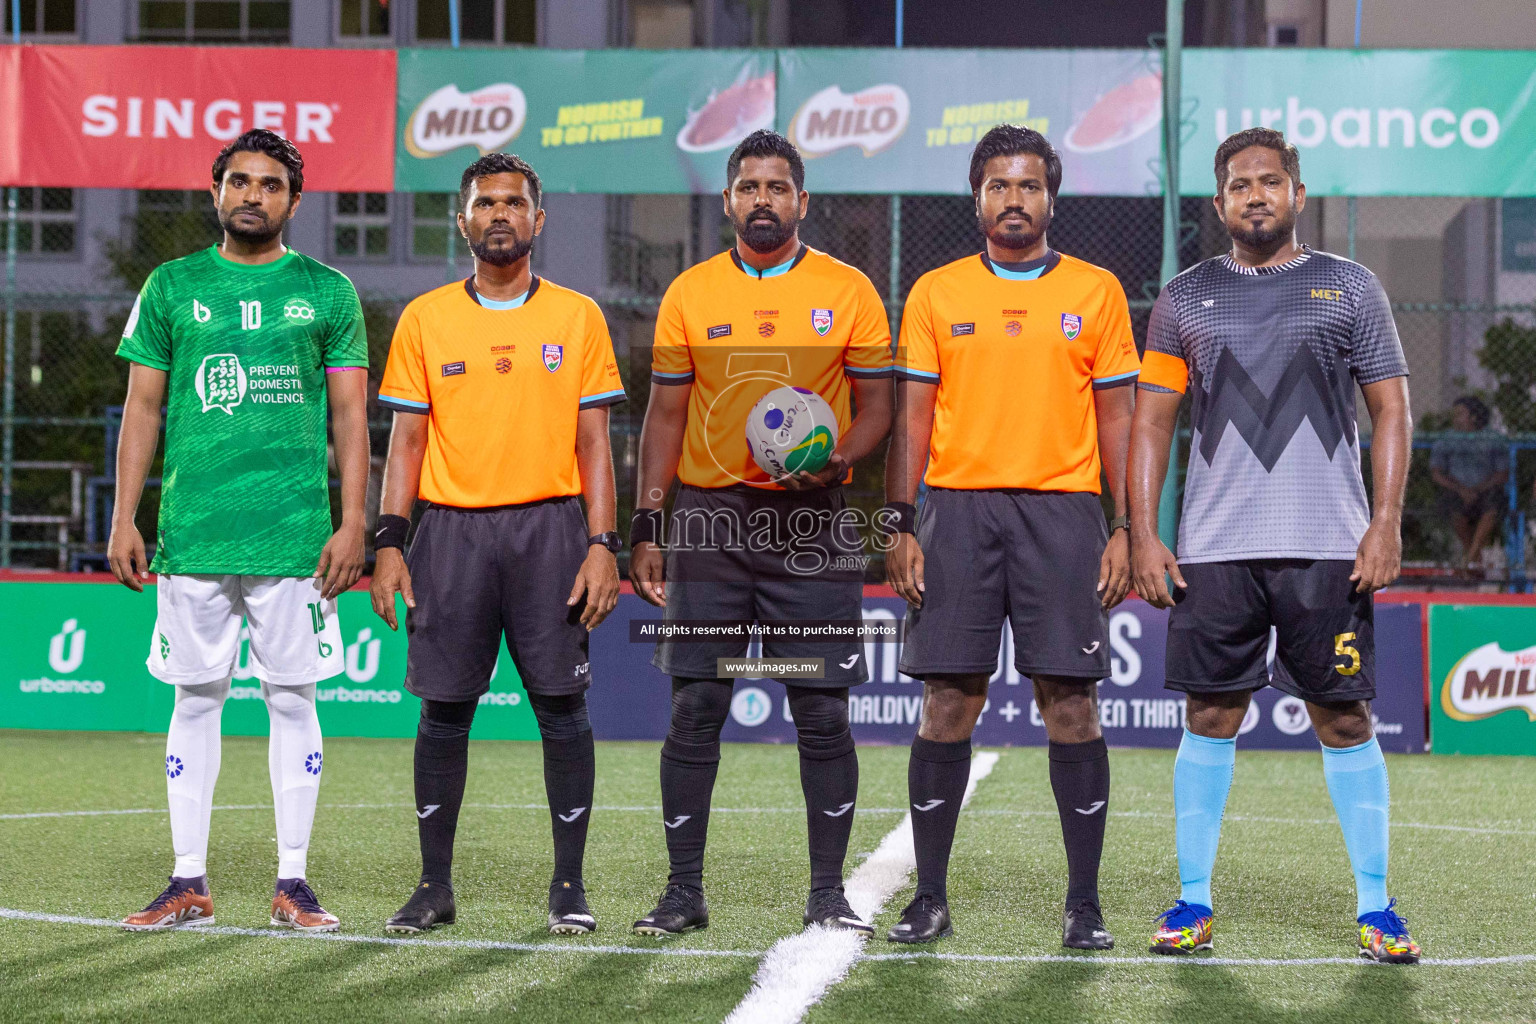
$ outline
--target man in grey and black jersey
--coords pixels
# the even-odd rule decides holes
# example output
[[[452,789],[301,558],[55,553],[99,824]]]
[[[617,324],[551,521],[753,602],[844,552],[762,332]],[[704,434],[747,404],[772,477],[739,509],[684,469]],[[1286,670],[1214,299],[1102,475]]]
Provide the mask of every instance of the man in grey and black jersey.
[[[1230,253],[1199,264],[1169,282],[1152,310],[1132,433],[1129,480],[1134,578],[1137,591],[1157,607],[1170,607],[1166,685],[1188,694],[1186,731],[1175,762],[1174,788],[1181,897],[1160,918],[1151,951],[1180,955],[1212,947],[1211,874],[1235,762],[1235,740],[1255,690],[1269,684],[1305,702],[1323,751],[1324,772],[1356,879],[1359,955],[1383,962],[1416,962],[1420,954],[1387,894],[1388,800],[1386,765],[1373,733],[1370,700],[1375,696],[1372,594],[1398,578],[1401,554],[1400,521],[1411,441],[1405,361],[1383,287],[1366,267],[1299,244],[1294,225],[1307,200],[1296,149],[1278,131],[1254,127],[1227,138],[1217,150],[1215,207],[1233,241]],[[1187,388],[1192,397],[1192,438],[1176,561],[1157,535],[1157,506],[1181,400]],[[1362,480],[1354,395],[1359,384],[1372,420],[1373,513]],[[1272,626],[1278,640],[1273,678],[1265,662]]]

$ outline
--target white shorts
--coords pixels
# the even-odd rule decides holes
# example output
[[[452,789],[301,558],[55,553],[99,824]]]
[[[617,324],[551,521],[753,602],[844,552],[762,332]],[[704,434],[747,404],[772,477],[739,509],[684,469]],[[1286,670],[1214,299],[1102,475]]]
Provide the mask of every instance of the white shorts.
[[[160,575],[157,584],[157,620],[147,664],[150,674],[164,682],[179,685],[201,685],[231,677],[239,656],[242,619],[249,621],[250,665],[256,677],[277,686],[306,686],[344,671],[344,654],[335,601],[321,599],[321,580],[307,577],[212,575]]]

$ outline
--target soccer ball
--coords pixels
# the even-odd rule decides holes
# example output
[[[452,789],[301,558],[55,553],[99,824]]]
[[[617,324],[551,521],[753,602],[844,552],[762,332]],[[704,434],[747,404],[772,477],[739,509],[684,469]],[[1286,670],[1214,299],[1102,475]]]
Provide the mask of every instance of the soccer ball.
[[[814,474],[824,468],[837,443],[838,429],[836,418],[829,404],[817,393],[801,387],[783,386],[769,391],[760,398],[749,413],[746,429],[746,439],[753,461],[772,478],[803,470]]]

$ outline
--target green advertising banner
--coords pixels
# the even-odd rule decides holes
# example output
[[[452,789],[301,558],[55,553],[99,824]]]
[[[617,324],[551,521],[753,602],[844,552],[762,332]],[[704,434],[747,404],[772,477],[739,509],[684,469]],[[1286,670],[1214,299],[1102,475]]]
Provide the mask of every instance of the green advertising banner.
[[[151,677],[144,665],[157,610],[153,586],[138,595],[112,583],[12,583],[0,583],[0,620],[6,624],[5,655],[0,668],[0,728],[16,728],[163,732],[169,719],[174,688]],[[367,593],[355,591],[340,595],[338,609],[345,646],[345,673],[317,684],[317,702],[323,731],[330,736],[412,737],[416,732],[420,701],[403,689],[406,660],[406,634],[392,632],[372,611]],[[503,647],[488,692],[481,700],[472,731],[476,739],[537,739],[537,727],[509,657]],[[244,630],[223,722],[226,735],[265,735],[268,731],[267,711],[250,668],[248,643]]]
[[[1430,608],[1431,749],[1434,754],[1536,754],[1536,606],[1437,605]]]
[[[1027,124],[1051,138],[1062,158],[1064,194],[1153,195],[1159,193],[1160,54],[1148,50],[929,50],[805,49],[779,51],[779,128],[807,158],[807,187],[815,192],[968,194],[969,157],[976,142],[996,123]]]
[[[1536,51],[1365,51],[1270,48],[1186,50],[1183,68],[1185,139],[1181,153],[1181,191],[1187,195],[1210,195],[1216,190],[1212,160],[1219,141],[1243,128],[1261,124],[1281,130],[1300,151],[1302,176],[1311,195],[1391,195],[1512,196],[1536,194]]]
[[[731,148],[753,130],[774,125],[774,51],[690,50],[679,51],[448,50],[436,48],[399,50],[396,188],[403,191],[456,191],[464,168],[483,153],[501,150],[518,153],[534,166],[548,192],[707,193],[724,188],[724,162]]]

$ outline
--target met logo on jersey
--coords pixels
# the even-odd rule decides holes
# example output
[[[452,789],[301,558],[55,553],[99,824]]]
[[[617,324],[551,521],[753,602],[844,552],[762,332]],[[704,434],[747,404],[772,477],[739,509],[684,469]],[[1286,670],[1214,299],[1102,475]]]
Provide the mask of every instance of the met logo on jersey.
[[[196,392],[201,400],[203,413],[219,408],[228,415],[233,415],[233,411],[245,398],[248,387],[248,378],[238,356],[232,353],[207,355],[198,369],[194,384]]]
[[[1314,299],[1321,299],[1329,301],[1339,301],[1342,297],[1343,293],[1341,289],[1313,288],[1310,291],[1310,297]]]

